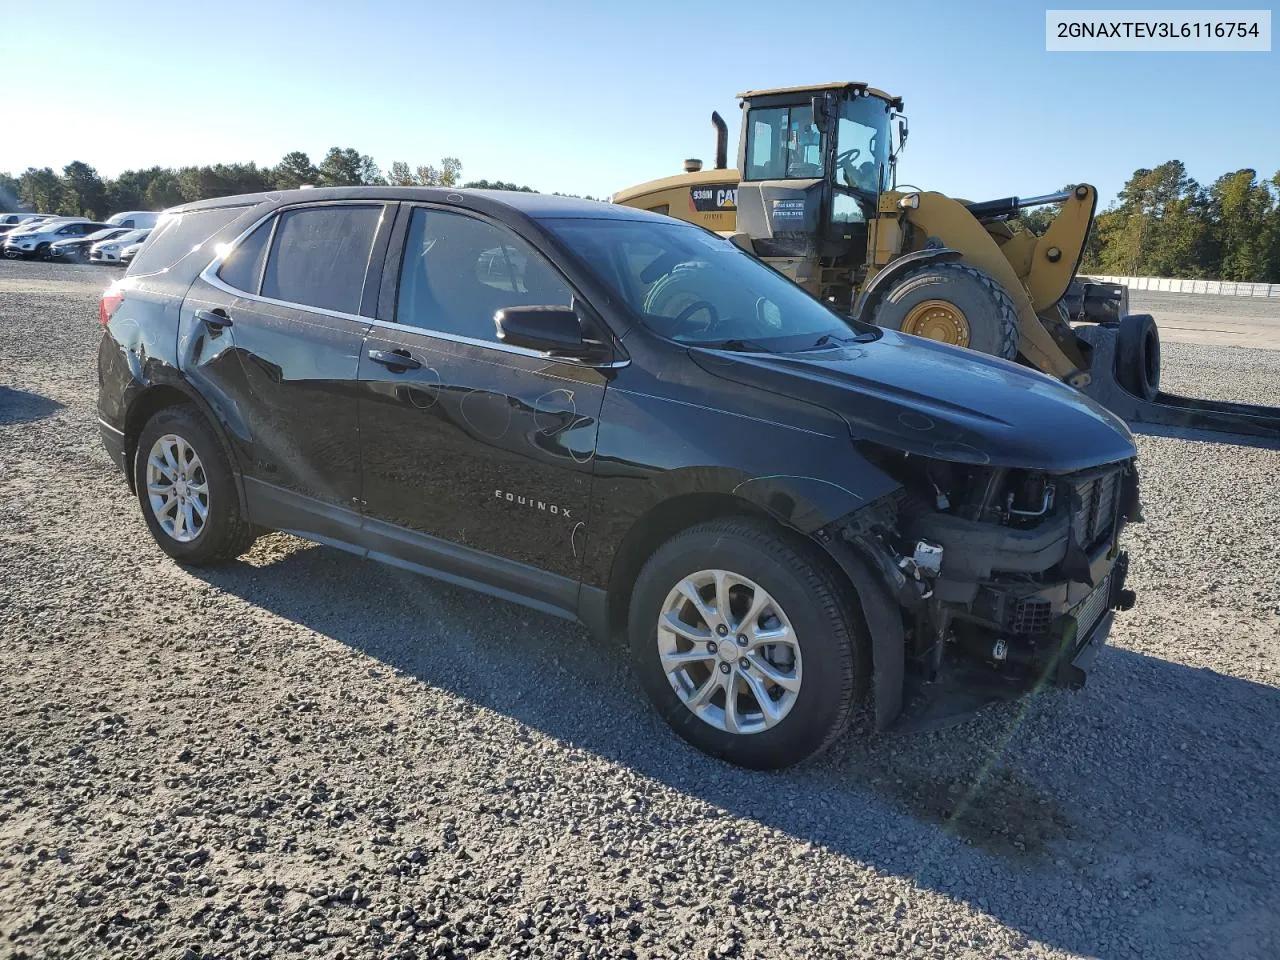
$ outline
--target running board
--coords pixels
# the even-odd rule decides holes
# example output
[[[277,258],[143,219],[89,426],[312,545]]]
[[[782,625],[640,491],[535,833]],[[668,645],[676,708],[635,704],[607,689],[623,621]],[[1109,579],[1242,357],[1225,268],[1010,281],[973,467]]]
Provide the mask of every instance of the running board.
[[[1256,442],[1266,440],[1280,445],[1280,407],[1190,398],[1160,391],[1152,401],[1135,395],[1124,388],[1115,377],[1116,364],[1117,332],[1115,326],[1086,324],[1075,327],[1076,334],[1094,347],[1090,371],[1093,379],[1082,391],[1134,427],[1152,426],[1224,434],[1253,440],[1252,445],[1270,445]]]

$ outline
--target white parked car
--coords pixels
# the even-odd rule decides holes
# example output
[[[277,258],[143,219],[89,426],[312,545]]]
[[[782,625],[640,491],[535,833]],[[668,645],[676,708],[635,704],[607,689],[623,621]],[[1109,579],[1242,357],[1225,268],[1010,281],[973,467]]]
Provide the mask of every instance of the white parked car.
[[[106,221],[109,225],[126,227],[134,229],[150,229],[156,226],[161,213],[150,211],[127,211],[112,215]]]
[[[39,225],[57,219],[67,219],[55,215],[41,214],[5,214],[0,221],[0,236],[5,236],[33,229]]]
[[[32,226],[10,232],[4,237],[3,255],[8,259],[25,258],[47,258],[51,244],[56,241],[85,236],[103,229],[104,224],[82,218],[59,218],[39,222]]]
[[[49,219],[53,215],[26,213],[4,213],[0,215],[0,228],[7,227],[13,227],[23,223],[28,223],[38,220]]]
[[[126,248],[141,244],[150,233],[150,228],[133,230],[114,238],[96,243],[91,247],[89,258],[90,262],[119,265],[127,262],[122,255]]]
[[[133,243],[123,248],[120,254],[120,260],[122,264],[126,264],[131,263],[133,259],[143,246],[145,239]]]

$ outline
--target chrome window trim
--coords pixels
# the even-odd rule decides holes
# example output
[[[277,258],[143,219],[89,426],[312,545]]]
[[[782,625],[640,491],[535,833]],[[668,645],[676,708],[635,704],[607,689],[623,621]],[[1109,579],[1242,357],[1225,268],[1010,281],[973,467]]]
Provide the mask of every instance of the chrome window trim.
[[[267,251],[257,285],[260,290],[278,225],[277,215],[289,210],[334,205],[371,205],[369,200],[341,200],[312,203],[301,203],[272,209],[251,224],[229,243],[224,254],[215,257],[199,274],[200,279],[222,292],[248,300],[293,309],[303,310],[321,315],[401,332],[413,332],[449,342],[487,348],[498,352],[593,369],[620,369],[630,364],[629,358],[603,364],[556,356],[527,348],[453,334],[441,331],[353,314],[267,297],[236,288],[221,280],[217,273],[224,261],[245,239],[270,218],[277,217],[268,241]],[[392,200],[377,201],[385,208]]]
[[[410,332],[453,343],[485,348],[514,355],[596,369],[619,369],[631,363],[629,359],[611,361],[607,364],[593,363],[573,358],[556,356],[552,354],[495,341],[484,340],[426,328],[377,319],[372,319],[371,326],[402,332]]]

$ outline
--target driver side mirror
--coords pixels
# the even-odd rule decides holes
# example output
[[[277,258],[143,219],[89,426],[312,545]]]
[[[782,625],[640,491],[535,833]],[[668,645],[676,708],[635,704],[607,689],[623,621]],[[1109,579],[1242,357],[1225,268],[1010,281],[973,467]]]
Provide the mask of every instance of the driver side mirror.
[[[563,355],[588,362],[608,362],[608,347],[604,343],[584,337],[582,322],[574,308],[560,305],[508,307],[497,311],[494,316],[498,340],[502,343],[550,354]]]
[[[893,153],[894,157],[900,154],[906,143],[908,136],[908,129],[906,117],[899,115],[897,118],[897,143]]]

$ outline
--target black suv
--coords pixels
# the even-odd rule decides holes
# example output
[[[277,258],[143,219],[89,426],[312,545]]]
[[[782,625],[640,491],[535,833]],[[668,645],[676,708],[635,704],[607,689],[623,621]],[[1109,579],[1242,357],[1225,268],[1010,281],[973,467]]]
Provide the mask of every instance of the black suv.
[[[167,213],[129,270],[102,298],[99,410],[103,440],[136,491],[152,535],[170,556],[195,565],[237,557],[262,530],[281,530],[581,621],[599,636],[627,635],[641,684],[674,730],[703,749],[749,767],[778,767],[812,755],[838,735],[860,703],[870,701],[879,728],[947,706],[941,691],[1018,691],[1040,681],[1077,685],[1109,629],[1112,610],[1130,605],[1119,532],[1139,511],[1132,436],[1114,416],[1063,384],[1005,361],[850,322],[726,240],[697,227],[631,208],[533,194],[412,188],[331,188],[227,198],[183,206]]]

